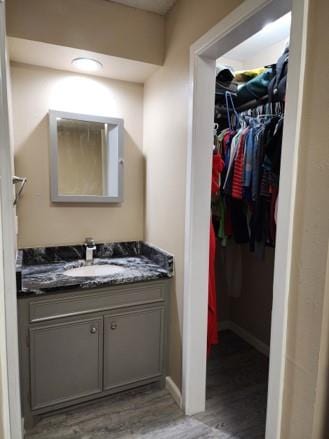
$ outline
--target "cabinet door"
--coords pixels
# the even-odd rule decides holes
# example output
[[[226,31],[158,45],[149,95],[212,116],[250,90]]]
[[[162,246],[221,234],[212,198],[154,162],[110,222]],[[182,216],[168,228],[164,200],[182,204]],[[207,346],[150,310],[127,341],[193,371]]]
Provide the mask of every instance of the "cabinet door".
[[[161,375],[162,371],[163,355],[164,313],[163,308],[151,308],[104,317],[104,389],[107,390]]]
[[[83,320],[61,323],[30,329],[30,351],[31,373],[31,400],[32,410],[58,404],[97,393],[102,391],[102,369],[103,357],[102,353],[103,345],[103,318],[97,318],[90,320]]]

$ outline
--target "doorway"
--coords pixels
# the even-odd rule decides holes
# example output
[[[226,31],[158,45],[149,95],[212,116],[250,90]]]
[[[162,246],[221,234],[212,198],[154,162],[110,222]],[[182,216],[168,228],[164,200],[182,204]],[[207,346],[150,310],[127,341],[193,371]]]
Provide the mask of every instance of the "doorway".
[[[268,399],[266,427],[266,439],[278,438],[280,432],[283,391],[287,319],[287,309],[290,275],[292,233],[296,184],[296,171],[298,151],[302,90],[305,64],[307,1],[291,2],[281,1],[269,1],[245,2],[195,43],[191,48],[190,57],[190,102],[187,180],[185,267],[183,349],[183,404],[187,414],[193,414],[205,410],[206,361],[208,270],[209,238],[209,216],[211,172],[212,150],[203,146],[212,144],[214,80],[217,59],[263,28],[270,21],[275,21],[292,10],[292,24],[287,95],[283,141],[281,173],[281,185],[286,189],[279,193],[275,263],[274,272]]]
[[[277,194],[280,186],[280,162],[285,101],[285,80],[288,68],[291,16],[291,12],[268,24],[259,31],[221,57],[216,62],[216,78],[211,210],[212,214],[212,246],[215,258],[209,262],[213,288],[209,292],[208,316],[208,345],[206,398],[208,411],[210,405],[219,407],[217,423],[224,432],[235,437],[242,435],[255,438],[264,438],[265,434],[269,352],[273,295],[273,280],[275,247]],[[276,94],[271,93],[274,82],[281,84]]]

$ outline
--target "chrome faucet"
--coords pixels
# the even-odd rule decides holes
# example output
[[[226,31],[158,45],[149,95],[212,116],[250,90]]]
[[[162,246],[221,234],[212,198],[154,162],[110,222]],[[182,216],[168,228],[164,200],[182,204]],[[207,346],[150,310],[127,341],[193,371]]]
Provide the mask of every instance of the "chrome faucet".
[[[84,245],[86,249],[86,254],[85,259],[86,265],[92,265],[94,262],[94,257],[93,253],[96,249],[95,240],[89,237],[85,239],[85,241]]]

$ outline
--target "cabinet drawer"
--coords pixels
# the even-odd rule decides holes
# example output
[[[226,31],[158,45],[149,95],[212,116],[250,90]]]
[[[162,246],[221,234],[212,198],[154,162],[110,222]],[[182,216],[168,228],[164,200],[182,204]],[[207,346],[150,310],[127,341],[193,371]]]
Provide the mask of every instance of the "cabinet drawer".
[[[154,303],[163,302],[165,297],[165,283],[158,283],[113,287],[101,290],[90,290],[87,292],[78,292],[74,296],[71,291],[68,298],[63,291],[50,299],[45,297],[31,301],[29,305],[29,319],[30,323],[38,322],[46,320],[82,314],[131,306]]]

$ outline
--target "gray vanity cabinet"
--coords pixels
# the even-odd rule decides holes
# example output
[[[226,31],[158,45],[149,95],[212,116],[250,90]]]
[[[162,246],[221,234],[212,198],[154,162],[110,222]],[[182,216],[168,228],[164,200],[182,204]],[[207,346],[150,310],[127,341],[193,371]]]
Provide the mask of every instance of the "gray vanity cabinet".
[[[23,413],[26,427],[31,426],[39,415],[60,409],[149,383],[158,382],[163,386],[165,382],[166,368],[167,313],[170,279],[88,290],[73,290],[54,293],[21,297],[18,301],[20,344],[20,364]]]
[[[96,319],[73,321],[33,328],[30,329],[30,353],[31,375],[31,404],[32,410],[39,409],[97,393],[102,391],[102,367],[103,345],[103,321],[100,317]]]
[[[160,377],[162,373],[162,357],[164,314],[163,308],[150,308],[124,313],[115,314],[104,317],[104,388],[108,390],[125,385],[135,383],[142,380]]]

